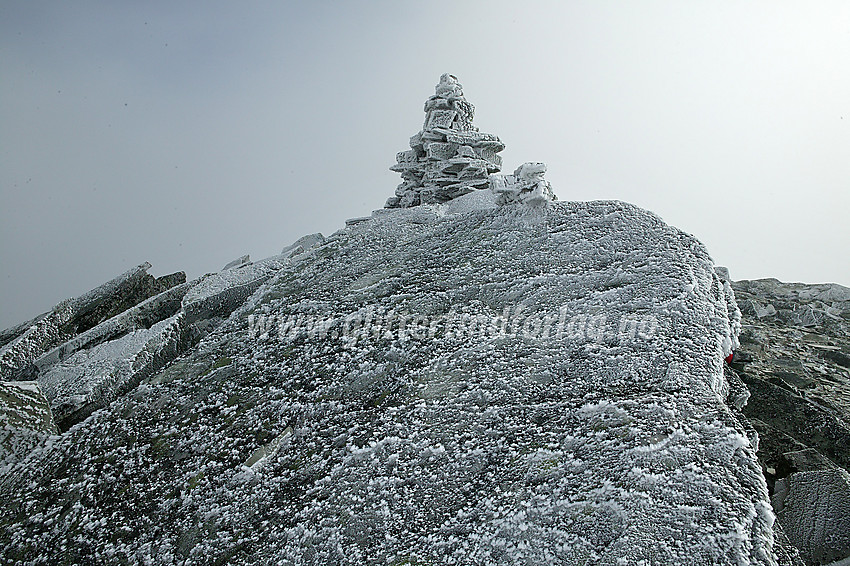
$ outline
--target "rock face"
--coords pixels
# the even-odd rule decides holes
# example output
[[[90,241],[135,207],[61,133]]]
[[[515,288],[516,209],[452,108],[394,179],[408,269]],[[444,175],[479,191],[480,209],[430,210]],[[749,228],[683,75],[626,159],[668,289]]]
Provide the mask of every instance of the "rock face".
[[[850,556],[850,474],[839,467],[831,466],[824,469],[797,472],[776,481],[776,494],[772,497],[778,520],[789,539],[800,551],[801,555],[807,564],[828,564]]]
[[[0,485],[0,553],[8,562],[55,563],[57,547],[66,563],[391,564],[774,564],[772,510],[749,430],[732,407],[723,361],[735,343],[737,307],[702,244],[649,213],[618,201],[459,209],[458,198],[445,206],[425,205],[379,213],[348,226],[303,254],[233,268],[194,285],[184,296],[177,319],[228,318],[174,359],[20,462]]]
[[[850,527],[847,523],[850,490],[847,473],[850,468],[850,289],[834,284],[812,285],[782,283],[774,279],[733,282],[734,292],[743,315],[740,349],[732,363],[732,379],[741,378],[752,396],[742,410],[760,435],[759,456],[777,512],[778,523],[799,550],[807,564],[824,564],[850,556]]]
[[[500,171],[501,158],[496,154],[505,148],[503,143],[494,135],[479,132],[473,124],[474,106],[465,99],[461,85],[454,75],[443,74],[436,88],[436,93],[425,102],[425,122],[421,131],[410,139],[410,150],[397,153],[397,163],[389,169],[401,173],[403,180],[385,206],[389,208],[417,206],[422,203],[429,204],[441,203],[478,189],[489,188],[488,174]]]

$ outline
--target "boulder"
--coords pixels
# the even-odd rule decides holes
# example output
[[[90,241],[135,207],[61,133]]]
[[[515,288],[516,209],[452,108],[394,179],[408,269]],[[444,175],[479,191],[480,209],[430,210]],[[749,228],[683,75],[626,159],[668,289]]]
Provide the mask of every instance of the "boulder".
[[[836,466],[825,469],[797,472],[777,481],[774,495],[772,499],[778,521],[791,542],[798,548],[803,559],[809,565],[823,565],[850,557],[850,473]]]
[[[246,265],[250,265],[251,261],[249,255],[244,255],[230,262],[223,267],[220,271],[225,271],[231,269],[241,267]]]
[[[68,562],[395,564],[428,563],[774,564],[774,516],[749,431],[725,400],[732,391],[724,375],[724,349],[735,341],[728,299],[709,255],[697,240],[632,205],[608,201],[457,210],[432,204],[382,213],[339,232],[308,260],[275,259],[208,276],[186,293],[180,317],[230,315],[183,355],[152,373],[39,451],[39,461],[17,465],[15,475],[27,484],[0,488],[0,510],[9,527],[0,531],[0,550],[9,561],[44,563],[59,546]],[[130,335],[95,346],[80,368],[95,369],[95,352],[121,351],[102,360],[114,366],[143,336]]]
[[[280,255],[290,258],[323,244],[325,240],[324,236],[320,233],[316,233],[303,236],[290,245],[286,247],[282,250]]]

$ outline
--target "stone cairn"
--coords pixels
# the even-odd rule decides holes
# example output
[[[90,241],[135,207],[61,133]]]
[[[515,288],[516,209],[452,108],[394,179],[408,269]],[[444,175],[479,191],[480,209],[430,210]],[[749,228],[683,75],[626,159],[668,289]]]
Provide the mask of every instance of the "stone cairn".
[[[474,106],[465,99],[461,85],[455,75],[443,74],[436,88],[436,93],[426,101],[424,109],[426,115],[423,129],[409,140],[411,149],[397,154],[397,163],[389,169],[402,175],[403,181],[396,189],[396,195],[387,200],[385,208],[403,208],[426,204],[438,204],[479,189],[490,189],[489,175],[500,171],[502,158],[496,154],[504,149],[504,145],[497,136],[480,132],[473,124]]]

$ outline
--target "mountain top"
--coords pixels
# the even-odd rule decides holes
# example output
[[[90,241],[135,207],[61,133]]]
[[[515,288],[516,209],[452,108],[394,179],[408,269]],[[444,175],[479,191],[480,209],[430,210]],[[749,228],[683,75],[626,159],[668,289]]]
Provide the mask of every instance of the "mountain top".
[[[841,286],[786,284],[773,280],[733,282],[698,240],[640,208],[619,201],[557,202],[541,163],[523,163],[510,175],[500,174],[502,141],[472,126],[474,111],[456,77],[446,73],[425,105],[426,122],[393,167],[404,180],[384,209],[354,220],[329,237],[311,233],[260,262],[244,255],[190,282],[183,273],[153,279],[147,263],[0,335],[0,543],[4,563],[239,564],[827,564],[850,556],[850,517],[848,289]]]
[[[189,283],[176,314],[163,309],[163,320],[62,357],[37,377],[49,405],[58,411],[62,435],[44,429],[42,443],[7,466],[4,513],[12,518],[3,544],[5,556],[39,562],[58,536],[70,557],[166,563],[214,558],[232,563],[347,563],[575,561],[584,560],[771,564],[772,515],[752,433],[735,408],[723,402],[730,392],[722,361],[736,343],[733,292],[698,241],[634,206],[613,202],[473,207],[455,212],[453,203],[379,212],[294,256],[243,264]]]

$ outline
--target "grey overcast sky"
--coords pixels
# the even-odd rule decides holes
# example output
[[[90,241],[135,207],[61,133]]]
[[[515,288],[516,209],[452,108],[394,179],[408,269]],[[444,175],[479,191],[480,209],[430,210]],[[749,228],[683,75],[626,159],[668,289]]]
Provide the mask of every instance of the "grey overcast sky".
[[[773,277],[788,281],[850,283],[848,212],[850,208],[850,2],[640,1],[219,2],[1,0],[0,13],[0,328],[21,322],[146,260],[155,276],[184,269],[191,279],[248,252],[254,260],[274,255],[304,233],[334,233],[347,219],[379,209],[401,179],[387,169],[423,123],[423,103],[444,71],[457,75],[476,110],[475,125],[502,138],[506,171],[525,161],[546,161],[550,181],[561,200],[621,199],[642,206],[702,240],[718,264],[729,266],[733,279]]]

